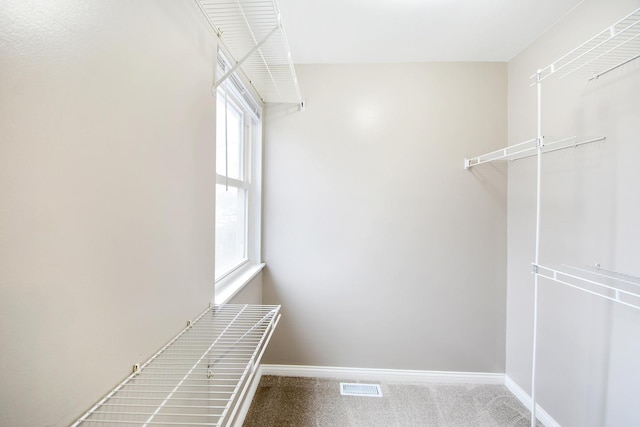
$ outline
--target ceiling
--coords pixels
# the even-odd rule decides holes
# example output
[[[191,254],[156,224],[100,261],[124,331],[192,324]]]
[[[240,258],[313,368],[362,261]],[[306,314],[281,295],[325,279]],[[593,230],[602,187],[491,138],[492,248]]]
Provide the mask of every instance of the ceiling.
[[[278,0],[294,63],[381,63],[449,61],[509,61],[583,0]]]

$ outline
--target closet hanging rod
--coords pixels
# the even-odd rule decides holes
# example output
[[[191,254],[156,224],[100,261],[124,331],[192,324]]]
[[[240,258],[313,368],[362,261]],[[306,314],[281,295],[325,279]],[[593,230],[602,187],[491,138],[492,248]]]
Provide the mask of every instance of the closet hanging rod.
[[[612,66],[612,67],[589,78],[589,81],[596,79],[625,65],[631,62],[640,58],[640,54],[637,55],[622,62],[616,65]]]

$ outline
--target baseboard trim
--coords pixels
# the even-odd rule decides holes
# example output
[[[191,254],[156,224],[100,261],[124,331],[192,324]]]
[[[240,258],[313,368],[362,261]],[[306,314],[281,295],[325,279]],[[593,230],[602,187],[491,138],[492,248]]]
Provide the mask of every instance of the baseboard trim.
[[[234,427],[241,427],[248,413],[251,403],[256,392],[261,378],[264,375],[358,380],[385,381],[391,381],[403,383],[461,383],[484,384],[504,384],[528,410],[531,410],[531,397],[506,374],[495,373],[460,372],[438,371],[402,370],[390,369],[368,369],[360,368],[289,365],[261,364],[258,368],[234,423]],[[562,427],[537,403],[536,410],[537,419],[546,427]]]
[[[298,365],[276,365],[262,364],[261,369],[261,375],[305,377],[359,380],[369,380],[388,381],[408,383],[463,383],[486,384],[505,384],[505,377],[503,373],[454,372],[440,371],[400,370],[394,369],[374,369],[339,367],[306,366]]]
[[[532,405],[532,401],[531,396],[513,381],[509,376],[505,374],[504,379],[504,384],[520,401],[529,411],[531,411]],[[536,402],[536,417],[545,427],[561,427],[561,425],[557,422]]]

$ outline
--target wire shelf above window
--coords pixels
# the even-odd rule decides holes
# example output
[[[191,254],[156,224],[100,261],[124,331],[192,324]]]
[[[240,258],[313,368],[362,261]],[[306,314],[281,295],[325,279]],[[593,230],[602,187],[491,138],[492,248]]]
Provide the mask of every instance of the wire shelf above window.
[[[595,79],[628,63],[640,57],[640,8],[599,33],[587,41],[544,68],[531,78],[539,76],[541,80],[556,74],[561,78],[570,76],[580,78]]]
[[[245,76],[261,97],[264,102],[281,103],[294,103],[302,106],[302,99],[285,31],[277,4],[274,0],[195,0],[218,37],[222,49],[232,62]],[[216,82],[216,86],[228,77],[226,73]],[[233,67],[230,72],[237,71]]]
[[[535,138],[516,144],[488,153],[475,157],[465,159],[464,168],[466,169],[486,163],[492,162],[511,161],[522,159],[536,155],[537,151],[537,140]],[[564,138],[544,138],[542,146],[542,152],[547,153],[564,149],[572,148],[591,143],[605,140],[605,137],[581,137],[573,136]]]

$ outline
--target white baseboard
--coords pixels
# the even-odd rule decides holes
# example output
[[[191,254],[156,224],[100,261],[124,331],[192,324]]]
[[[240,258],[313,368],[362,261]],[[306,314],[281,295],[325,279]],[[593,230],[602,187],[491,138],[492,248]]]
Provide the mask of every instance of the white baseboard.
[[[527,409],[531,410],[531,397],[508,376],[501,373],[487,373],[436,371],[403,370],[387,369],[374,369],[293,365],[283,365],[261,364],[256,372],[234,423],[234,427],[241,427],[245,419],[261,378],[264,375],[357,380],[388,381],[404,383],[461,383],[484,384],[504,384],[520,401]],[[538,420],[547,427],[562,427],[537,403],[536,412]]]
[[[530,412],[532,406],[532,401],[531,396],[516,384],[509,376],[505,375],[504,378],[504,384],[520,401]],[[537,402],[536,405],[536,417],[545,427],[561,427],[559,423],[554,420]]]
[[[406,383],[463,383],[486,384],[505,384],[504,374],[498,373],[457,372],[439,371],[398,370],[394,369],[376,369],[333,367],[305,366],[297,365],[270,365],[266,364],[261,366],[261,375],[304,377],[326,378],[337,379],[390,381]]]

